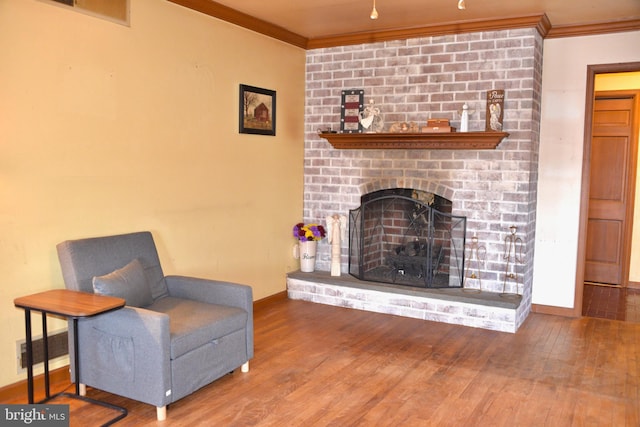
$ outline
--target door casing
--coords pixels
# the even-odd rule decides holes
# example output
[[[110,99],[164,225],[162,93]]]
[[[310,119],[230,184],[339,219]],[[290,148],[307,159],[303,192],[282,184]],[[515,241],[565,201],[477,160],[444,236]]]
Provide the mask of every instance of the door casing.
[[[595,78],[596,74],[640,71],[640,62],[634,62],[632,63],[604,64],[587,66],[587,80],[585,110],[584,143],[583,148],[583,162],[581,188],[577,261],[576,281],[575,286],[573,314],[574,317],[581,317],[582,312],[585,261],[586,255],[586,245],[587,225],[589,202],[589,191],[591,160],[591,150],[592,128],[593,112],[595,97]],[[628,277],[628,265],[626,272]]]

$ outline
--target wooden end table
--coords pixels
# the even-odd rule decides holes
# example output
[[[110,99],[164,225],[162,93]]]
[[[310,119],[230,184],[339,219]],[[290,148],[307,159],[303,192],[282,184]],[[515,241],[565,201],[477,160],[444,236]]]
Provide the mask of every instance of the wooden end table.
[[[121,308],[125,305],[125,299],[63,289],[56,289],[21,297],[14,299],[14,305],[25,310],[26,350],[28,382],[28,404],[34,404],[33,352],[31,322],[31,311],[41,312],[44,356],[44,370],[45,390],[46,398],[37,403],[42,403],[61,395],[71,397],[119,411],[122,414],[102,425],[107,426],[127,416],[127,409],[80,395],[79,343],[78,330],[77,326],[79,318],[89,317],[104,313]],[[74,340],[75,382],[75,394],[62,392],[51,397],[50,392],[48,353],[47,318],[48,314],[65,317],[72,320],[72,324]]]

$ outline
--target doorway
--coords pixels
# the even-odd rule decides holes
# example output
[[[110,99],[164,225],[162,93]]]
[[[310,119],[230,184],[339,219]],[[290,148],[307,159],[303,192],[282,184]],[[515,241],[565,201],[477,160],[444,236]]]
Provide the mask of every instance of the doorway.
[[[637,311],[637,289],[628,289],[630,282],[630,264],[634,231],[634,207],[637,158],[638,128],[640,113],[640,86],[635,75],[631,74],[636,83],[626,86],[602,89],[603,84],[597,84],[598,78],[610,81],[620,73],[628,74],[640,70],[640,63],[590,66],[588,70],[584,158],[583,163],[582,219],[580,229],[580,239],[584,257],[580,264],[582,280],[576,286],[576,308],[582,308],[582,315],[611,318],[625,320],[625,313]],[[640,222],[636,221],[635,229],[640,227]],[[632,303],[636,307],[628,307],[627,302]]]
[[[595,92],[592,119],[589,196],[589,203],[587,223],[586,250],[584,282],[621,286],[627,286],[631,242],[633,203],[635,199],[635,176],[637,153],[637,138],[635,137],[634,118],[637,114],[636,102],[640,91],[612,91],[608,92]]]

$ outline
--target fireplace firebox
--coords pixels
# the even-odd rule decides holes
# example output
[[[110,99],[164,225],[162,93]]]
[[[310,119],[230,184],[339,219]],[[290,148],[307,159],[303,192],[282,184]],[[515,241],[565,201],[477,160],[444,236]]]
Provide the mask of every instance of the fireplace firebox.
[[[466,217],[452,215],[452,202],[433,193],[412,189],[396,188],[376,191],[362,196],[360,207],[349,211],[349,273],[361,280],[428,288],[459,288],[463,286],[464,274],[464,255],[466,228]]]

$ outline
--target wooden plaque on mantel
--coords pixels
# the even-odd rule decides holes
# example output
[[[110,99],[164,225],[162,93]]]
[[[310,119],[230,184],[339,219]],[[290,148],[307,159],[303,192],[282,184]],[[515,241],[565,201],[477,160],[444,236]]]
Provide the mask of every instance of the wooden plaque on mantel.
[[[503,128],[504,106],[505,90],[491,90],[487,92],[486,115],[486,131],[493,131],[500,132]]]

